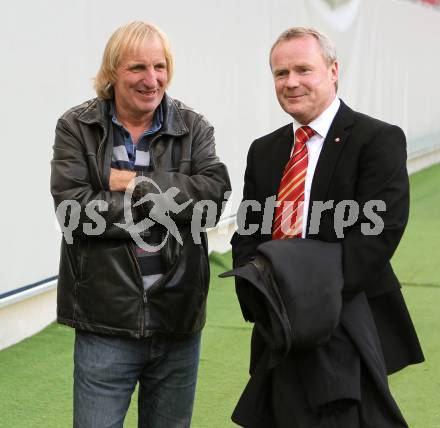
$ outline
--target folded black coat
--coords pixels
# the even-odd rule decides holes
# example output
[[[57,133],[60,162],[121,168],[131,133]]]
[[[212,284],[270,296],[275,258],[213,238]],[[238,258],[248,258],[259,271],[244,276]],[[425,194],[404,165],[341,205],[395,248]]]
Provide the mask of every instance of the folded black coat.
[[[234,276],[238,278],[237,293],[242,310],[246,320],[254,322],[256,327],[271,350],[270,367],[274,366],[287,355],[292,346],[296,348],[313,348],[327,342],[339,322],[342,303],[341,291],[343,286],[342,261],[342,249],[340,243],[325,243],[314,240],[290,239],[286,240],[269,241],[259,246],[257,257],[249,263],[221,275],[221,277]]]
[[[261,339],[251,349],[251,377],[234,411],[232,418],[237,424],[251,428],[275,427],[273,411],[273,399],[285,393],[285,371],[280,379],[277,372],[294,354],[296,370],[300,372],[301,382],[304,387],[304,401],[311,412],[318,412],[339,400],[361,401],[361,366],[367,369],[385,411],[380,413],[372,426],[391,427],[403,427],[407,426],[389,390],[385,364],[373,317],[364,293],[360,293],[349,301],[342,302],[341,293],[343,282],[340,244],[312,240],[291,239],[285,240],[269,241],[259,245],[256,259],[221,276],[237,276],[237,293],[244,316],[247,320],[255,322],[254,336]]]

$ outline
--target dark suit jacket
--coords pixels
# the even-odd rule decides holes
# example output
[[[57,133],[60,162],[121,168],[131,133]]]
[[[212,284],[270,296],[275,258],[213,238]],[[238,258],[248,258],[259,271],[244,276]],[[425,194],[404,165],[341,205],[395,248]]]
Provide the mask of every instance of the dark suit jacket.
[[[392,269],[390,260],[400,241],[408,219],[409,203],[409,189],[406,165],[406,142],[404,134],[400,128],[354,111],[342,102],[325,139],[312,182],[308,223],[314,201],[334,201],[334,206],[342,200],[354,200],[360,205],[360,215],[356,224],[344,230],[345,238],[338,238],[334,228],[334,208],[323,212],[318,233],[306,237],[327,242],[341,242],[343,250],[344,299],[350,299],[362,291],[366,293],[375,320],[389,374],[411,364],[423,361],[423,354],[410,317],[402,296],[399,282]],[[243,200],[256,200],[264,207],[267,198],[276,195],[285,165],[289,157],[294,138],[292,125],[290,124],[254,141],[251,146],[248,155],[243,194]],[[258,244],[271,239],[271,234],[262,234],[260,230],[252,235],[244,236],[236,233],[231,240],[234,266],[241,265],[254,258]],[[361,223],[371,223],[364,215],[362,209],[368,200],[383,200],[386,204],[386,211],[379,213],[384,223],[384,230],[378,235],[365,236],[361,229]],[[248,212],[246,224],[263,224],[263,210]]]

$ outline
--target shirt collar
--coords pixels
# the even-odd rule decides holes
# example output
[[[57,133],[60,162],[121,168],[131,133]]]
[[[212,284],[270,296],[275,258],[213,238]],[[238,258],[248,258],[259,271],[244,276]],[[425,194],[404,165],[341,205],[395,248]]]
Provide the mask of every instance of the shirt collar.
[[[153,121],[151,126],[149,130],[146,131],[149,133],[155,132],[157,131],[162,127],[163,121],[163,113],[162,104],[159,104],[154,113]],[[109,113],[112,119],[112,122],[121,127],[123,127],[123,126],[118,120],[116,114],[115,102],[112,100],[110,107]]]
[[[324,139],[326,138],[329,129],[338,110],[340,105],[340,101],[338,97],[335,97],[331,104],[321,113],[318,117],[308,124],[312,129]],[[294,134],[299,127],[304,126],[293,118],[293,128]]]

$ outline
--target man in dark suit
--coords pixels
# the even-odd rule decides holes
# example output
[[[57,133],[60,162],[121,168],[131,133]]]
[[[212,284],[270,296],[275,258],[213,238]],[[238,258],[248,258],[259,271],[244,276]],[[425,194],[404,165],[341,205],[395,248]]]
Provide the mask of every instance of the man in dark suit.
[[[406,163],[406,139],[401,129],[352,110],[337,97],[338,65],[334,48],[328,38],[315,30],[306,28],[293,28],[283,32],[274,44],[270,53],[270,64],[274,79],[276,94],[281,107],[294,119],[292,123],[254,141],[249,150],[244,181],[243,200],[258,201],[246,214],[246,218],[232,239],[234,267],[254,259],[258,244],[273,239],[300,238],[316,239],[327,242],[341,242],[343,250],[343,272],[344,276],[343,299],[347,301],[365,291],[375,323],[388,373],[392,373],[410,364],[423,361],[423,355],[400,289],[400,284],[391,267],[390,260],[400,241],[408,219],[409,203],[409,190]],[[274,403],[274,412],[278,414],[278,426],[301,427],[306,426],[294,415],[310,413],[309,422],[317,426],[330,414],[333,423],[342,428],[369,426],[366,421],[380,404],[363,364],[362,385],[363,404],[342,400],[322,410],[321,415],[309,408],[301,388],[301,373],[294,373],[290,378],[291,391]],[[339,327],[330,341],[334,344],[342,338],[356,351],[344,329]],[[261,338],[254,330],[252,349],[254,355],[261,343]],[[302,353],[300,358],[308,360],[307,369],[313,371],[313,356]],[[274,210],[267,209],[268,203],[275,195],[278,202]],[[291,355],[290,367],[300,367],[297,356]],[[402,427],[405,423],[390,419],[389,427]],[[274,211],[272,221],[267,223],[267,214]],[[255,233],[242,233],[250,228],[257,229]]]

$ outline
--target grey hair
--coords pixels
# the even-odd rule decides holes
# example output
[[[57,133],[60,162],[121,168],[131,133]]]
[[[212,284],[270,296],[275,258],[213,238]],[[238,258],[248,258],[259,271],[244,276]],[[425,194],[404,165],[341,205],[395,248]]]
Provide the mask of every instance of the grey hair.
[[[297,38],[308,36],[312,36],[318,41],[321,51],[323,57],[327,64],[330,65],[337,60],[336,50],[334,46],[328,37],[324,34],[312,28],[306,27],[292,27],[283,32],[277,39],[270,50],[269,61],[271,65],[271,60],[272,54],[275,48],[282,42]]]

